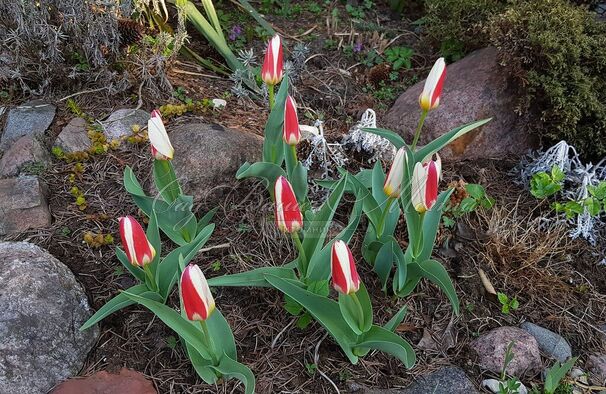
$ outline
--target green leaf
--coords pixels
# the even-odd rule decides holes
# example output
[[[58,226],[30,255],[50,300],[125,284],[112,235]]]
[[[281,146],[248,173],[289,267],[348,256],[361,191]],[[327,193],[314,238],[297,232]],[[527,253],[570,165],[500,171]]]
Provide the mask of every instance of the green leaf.
[[[498,292],[497,295],[497,297],[499,301],[502,305],[508,304],[509,303],[509,299],[507,295],[501,292]]]
[[[486,119],[470,123],[456,128],[446,133],[427,144],[414,153],[415,162],[422,162],[425,158],[430,156],[437,152],[459,137],[477,128],[482,126],[492,120],[492,118]]]
[[[284,295],[284,302],[285,300],[284,308],[288,313],[294,316],[299,316],[304,309],[302,305],[301,305],[292,298],[286,295]]]
[[[352,351],[352,344],[356,343],[357,337],[342,316],[338,305],[335,301],[312,293],[302,288],[293,280],[279,278],[275,276],[267,275],[266,280],[274,287],[295,300],[306,308],[309,312],[330,334],[339,345],[349,359],[353,364],[357,364],[358,358]]]
[[[117,257],[124,267],[137,279],[142,283],[145,283],[146,277],[145,272],[139,268],[131,264],[128,259],[126,255],[120,248],[116,247],[115,249],[115,253]]]
[[[544,389],[545,394],[554,394],[559,386],[560,382],[572,368],[578,359],[578,357],[571,358],[563,364],[556,362],[551,368],[547,370],[545,378]]]
[[[280,167],[284,159],[284,144],[282,135],[283,131],[284,111],[285,103],[288,93],[288,77],[286,74],[280,85],[280,87],[275,99],[275,104],[270,114],[264,131],[263,154],[263,162],[272,163]]]
[[[162,246],[156,217],[155,212],[152,211],[146,233],[148,240],[151,244],[155,251],[155,256],[150,266],[152,273],[155,273],[159,262],[162,250]]]
[[[155,184],[162,198],[168,203],[174,202],[179,196],[183,194],[181,188],[174,172],[174,168],[169,160],[154,160],[153,167],[153,172]]]
[[[465,184],[465,189],[468,194],[475,199],[479,200],[484,198],[485,196],[485,191],[483,187],[481,185],[477,184]]]
[[[80,329],[82,331],[87,329],[111,314],[126,307],[134,304],[135,302],[128,297],[125,292],[121,292],[109,301],[84,323]],[[132,294],[140,295],[142,298],[150,299],[163,300],[157,293],[150,291],[145,284],[138,284],[126,290]]]
[[[214,287],[273,287],[265,279],[266,275],[271,275],[286,279],[296,279],[297,276],[292,268],[280,267],[264,267],[241,273],[221,276],[209,279],[208,282],[209,286]]]
[[[189,359],[196,372],[201,379],[208,384],[214,384],[218,379],[217,375],[215,371],[211,366],[212,365],[212,361],[206,359],[191,345],[186,341],[182,338],[182,344],[184,342],[187,353]]]
[[[423,244],[421,252],[418,257],[418,261],[424,261],[430,258],[433,250],[443,211],[454,189],[450,189],[440,193],[434,205],[430,210],[426,212],[423,220],[422,229],[423,236],[422,239]]]
[[[379,277],[382,285],[382,289],[385,290],[393,265],[398,262],[398,254],[397,249],[401,249],[395,238],[389,236],[389,240],[382,245],[376,256],[373,268]]]
[[[345,294],[339,293],[338,298],[338,303],[342,316],[352,330],[358,335],[360,335],[371,328],[373,318],[371,301],[368,293],[363,283],[360,283],[360,289],[354,294]]]
[[[401,323],[405,317],[407,312],[407,306],[405,305],[385,324],[384,328],[389,331],[394,332]]]
[[[306,201],[308,192],[307,174],[307,170],[300,161],[298,161],[290,175],[289,180],[291,183],[296,196],[298,201],[301,206],[305,206]]]
[[[198,221],[196,234],[200,232],[203,228],[210,224],[219,207],[215,207],[209,211]]]
[[[428,279],[439,287],[446,295],[450,301],[456,314],[459,315],[459,300],[451,280],[445,268],[436,260],[427,260],[421,263],[413,263],[409,265],[409,270],[417,270],[420,276]]]
[[[313,320],[313,318],[309,313],[305,312],[297,319],[297,323],[296,324],[298,328],[302,330],[308,327],[309,325]]]
[[[395,147],[397,149],[401,148],[402,146],[406,145],[404,139],[399,135],[393,131],[381,128],[363,128],[362,131],[374,134],[384,138],[391,142]]]
[[[249,368],[226,355],[224,355],[220,360],[219,365],[211,367],[221,374],[230,377],[235,378],[239,380],[244,384],[245,388],[245,394],[253,394],[255,391],[255,378],[252,372]]]
[[[379,224],[381,217],[382,210],[377,201],[367,187],[362,183],[355,177],[348,177],[349,181],[353,187],[354,193],[356,197],[356,201],[362,201],[363,207],[364,212],[375,229]]]
[[[275,182],[279,176],[286,176],[286,174],[280,166],[273,163],[265,162],[255,162],[257,163],[250,164],[246,163],[242,165],[236,174],[236,179],[244,179],[252,177],[258,178],[262,180],[264,185],[270,192],[273,200],[274,188]]]
[[[409,343],[398,335],[384,328],[377,326],[373,326],[368,332],[363,335],[356,347],[356,348],[369,349],[376,349],[392,355],[402,361],[407,368],[412,368],[416,361],[416,356],[413,349]]]

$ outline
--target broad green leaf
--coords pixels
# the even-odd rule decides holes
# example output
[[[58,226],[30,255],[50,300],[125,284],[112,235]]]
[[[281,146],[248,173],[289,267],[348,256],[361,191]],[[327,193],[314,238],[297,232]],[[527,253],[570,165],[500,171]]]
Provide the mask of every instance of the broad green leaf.
[[[398,290],[394,285],[394,292],[400,297],[405,297],[409,295],[413,292],[421,278],[420,273],[419,275],[419,270],[409,270],[405,284]],[[395,285],[395,280],[394,283]]]
[[[173,166],[169,160],[154,160],[153,167],[153,173],[155,184],[162,198],[169,204],[175,201],[182,193],[181,188],[174,172]]]
[[[341,315],[345,321],[346,321],[350,328],[356,335],[360,335],[364,332],[363,328],[364,324],[364,320],[363,311],[361,307],[355,301],[351,295],[339,293],[338,296],[338,303]]]
[[[420,276],[428,279],[439,287],[446,295],[450,301],[456,314],[459,315],[459,300],[451,280],[445,268],[437,260],[427,260],[421,263],[413,263],[409,264],[409,270],[413,271]]]
[[[394,263],[397,263],[398,259],[397,249],[401,248],[394,238],[390,236],[388,241],[383,244],[376,255],[373,268],[381,281],[382,289],[385,290]]]
[[[175,310],[159,302],[151,300],[135,294],[129,293],[128,291],[123,293],[128,299],[145,307],[151,311],[170,328],[178,334],[181,338],[192,346],[204,358],[211,360],[212,356],[202,339],[202,331],[196,327],[188,320],[184,318]]]
[[[416,361],[416,356],[413,349],[409,343],[398,335],[384,328],[377,326],[373,326],[370,330],[361,337],[359,342],[355,347],[371,349],[376,349],[392,355],[402,361],[407,368],[412,368]]]
[[[273,275],[277,277],[288,279],[296,279],[296,275],[293,268],[279,267],[261,267],[263,268],[254,269],[246,272],[216,277],[208,279],[209,286],[214,287],[273,287],[265,279],[266,275]]]
[[[384,328],[389,331],[394,332],[401,323],[403,320],[407,312],[407,306],[405,305],[385,324]]]
[[[209,211],[198,221],[196,234],[199,232],[205,227],[210,224],[219,207],[215,207]]]
[[[403,138],[399,135],[393,131],[381,128],[363,128],[362,131],[367,132],[378,135],[388,140],[398,149],[406,144]]]
[[[559,386],[560,382],[572,368],[577,361],[578,357],[574,357],[569,359],[566,363],[562,364],[560,362],[556,362],[552,367],[548,369],[545,376],[544,391],[547,394],[554,394]]]
[[[427,144],[414,153],[415,162],[422,162],[427,157],[432,155],[440,150],[456,139],[469,132],[477,128],[482,126],[492,120],[491,118],[486,119],[470,123],[456,128],[446,133]]]
[[[306,202],[308,191],[307,174],[307,170],[299,160],[296,164],[292,172],[289,177],[289,180],[292,185],[294,191],[298,201],[301,206],[307,206]]]
[[[224,355],[220,360],[219,365],[211,367],[222,375],[239,380],[245,385],[245,394],[253,394],[255,391],[255,378],[251,370],[246,366],[238,362],[226,355]]]
[[[286,174],[280,166],[273,163],[265,162],[255,162],[257,163],[250,164],[246,163],[242,165],[236,174],[236,179],[243,179],[253,177],[261,179],[266,188],[268,189],[273,199],[275,180],[280,176],[286,176]]]
[[[150,266],[153,274],[155,274],[159,262],[161,257],[162,247],[156,215],[152,210],[149,222],[147,228],[146,235],[148,239],[155,251],[155,256]]]
[[[219,354],[225,354],[233,359],[237,359],[237,354],[235,340],[230,325],[222,314],[217,308],[206,321],[209,333],[212,339],[213,345]]]
[[[374,267],[376,261],[377,255],[384,244],[385,241],[376,241],[376,234],[372,228],[372,226],[368,226],[363,243],[362,248],[362,254],[365,261]]]
[[[188,264],[210,237],[214,229],[214,224],[210,224],[197,234],[196,238],[191,242],[174,250],[166,256],[158,266],[157,275],[157,282],[159,285],[160,292],[165,299],[168,297],[177,279],[179,271],[179,261],[180,255],[183,259],[183,263]]]
[[[423,236],[422,240],[423,244],[421,252],[418,257],[418,261],[423,261],[428,260],[431,256],[439,227],[441,217],[444,209],[454,189],[450,189],[440,193],[433,207],[425,213],[422,224],[422,228]]]
[[[361,200],[363,203],[363,208],[364,212],[368,218],[374,228],[376,229],[378,225],[381,218],[382,210],[377,201],[373,196],[370,190],[355,177],[349,177],[349,182],[353,185],[354,189],[354,193],[357,200]]]
[[[295,300],[306,308],[309,312],[330,334],[339,345],[349,359],[353,364],[357,364],[358,358],[352,351],[352,344],[356,343],[357,337],[342,316],[337,302],[325,297],[319,296],[308,291],[302,288],[293,280],[279,278],[275,276],[267,275],[266,280],[274,287]]]
[[[484,198],[486,194],[484,189],[481,185],[477,184],[465,184],[465,189],[468,194],[475,199],[479,200]]]
[[[185,344],[186,351],[191,363],[199,377],[208,384],[215,384],[218,378],[215,370],[211,368],[212,361],[204,358],[195,348],[182,338],[181,342]]]
[[[125,292],[121,292],[109,301],[102,307],[90,318],[84,323],[80,329],[80,331],[86,330],[109,315],[128,306],[133,305],[135,302],[128,297]],[[157,293],[149,291],[149,290],[145,284],[139,284],[128,289],[127,291],[133,294],[139,295],[143,298],[150,299],[163,300]]]
[[[288,93],[288,75],[285,75],[280,85],[280,87],[275,99],[275,104],[271,112],[267,121],[264,133],[263,154],[263,162],[272,163],[279,167],[280,167],[284,159],[284,144],[282,135],[283,131],[284,111],[285,103]]]
[[[115,253],[117,257],[124,267],[137,279],[142,283],[145,283],[146,277],[145,272],[139,268],[132,265],[129,261],[125,253],[118,247],[115,248]]]

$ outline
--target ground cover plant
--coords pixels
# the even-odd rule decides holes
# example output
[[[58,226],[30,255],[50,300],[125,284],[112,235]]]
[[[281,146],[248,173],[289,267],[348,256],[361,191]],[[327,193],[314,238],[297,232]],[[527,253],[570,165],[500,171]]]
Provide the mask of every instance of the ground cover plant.
[[[270,1],[236,2],[262,12],[259,16],[229,1],[187,2],[190,18],[178,20],[185,2],[139,1],[127,33],[134,39],[108,55],[111,72],[136,71],[146,51],[171,61],[148,65],[138,76],[161,71],[169,85],[142,84],[134,77],[122,95],[78,78],[56,86],[52,81],[43,99],[55,103],[58,112],[44,138],[47,149],[72,118],[82,118],[91,147],[76,153],[56,147],[49,165],[37,160],[24,166],[20,175],[36,176],[46,184],[52,221],[49,226],[3,237],[9,241],[22,240],[40,245],[68,266],[86,291],[94,315],[82,328],[86,334],[99,327],[100,334],[78,375],[85,377],[100,371],[117,372],[123,367],[143,373],[159,393],[236,392],[283,392],[324,393],[402,389],[447,366],[459,369],[480,390],[485,379],[497,380],[497,392],[515,392],[524,384],[532,393],[599,392],[593,380],[586,383],[576,369],[593,376],[585,362],[602,349],[606,283],[603,264],[604,236],[599,221],[606,209],[601,182],[594,182],[583,199],[569,196],[559,170],[548,165],[518,185],[518,158],[455,161],[440,149],[456,138],[485,130],[491,110],[421,147],[417,140],[447,108],[449,98],[440,94],[457,76],[443,74],[457,58],[489,41],[481,21],[498,18],[503,29],[518,6],[525,11],[515,33],[538,21],[524,2],[469,2],[480,20],[470,23],[465,10],[451,14],[450,20],[435,17],[454,3],[423,1]],[[507,373],[507,364],[492,372],[480,366],[473,342],[499,327],[516,327],[525,322],[533,322],[565,337],[574,357],[557,363],[541,352],[543,370],[531,376]],[[385,115],[401,92],[428,76],[411,133],[409,138],[383,129]],[[216,124],[243,131],[238,138],[210,151],[182,136],[189,125]],[[136,125],[120,141],[105,137],[103,119],[120,108],[143,109],[151,121]],[[341,143],[369,107],[374,109],[376,127],[363,125],[364,133],[386,140],[386,156]],[[186,168],[208,157],[221,164],[236,155],[229,172],[198,188],[193,181],[203,170],[184,176],[182,158],[188,145],[198,149],[187,161]],[[569,237],[571,229],[554,217],[578,221],[581,209],[596,212],[596,244]],[[9,111],[29,98],[19,88],[0,88],[0,123]],[[450,45],[431,37],[436,19],[454,27],[451,35],[465,44]],[[84,55],[69,59],[84,78],[100,70]],[[191,19],[206,27],[230,53],[220,50]],[[189,36],[177,50],[170,42],[186,30]],[[219,125],[200,129],[220,139]],[[509,365],[522,355],[512,344]],[[251,157],[237,141],[250,141]],[[233,56],[243,68],[233,67],[227,59]],[[326,163],[318,162],[318,152],[325,152]],[[5,53],[0,49],[0,76]],[[218,194],[203,194],[216,186]],[[91,74],[82,75],[89,62]],[[256,134],[265,140],[246,139]]]

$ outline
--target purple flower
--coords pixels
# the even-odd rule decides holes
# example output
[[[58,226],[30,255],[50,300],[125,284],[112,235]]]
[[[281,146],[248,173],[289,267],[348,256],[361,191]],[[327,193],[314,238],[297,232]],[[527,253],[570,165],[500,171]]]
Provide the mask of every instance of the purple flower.
[[[231,30],[228,36],[231,41],[235,41],[242,33],[243,31],[242,27],[238,25],[234,25]]]
[[[356,53],[360,53],[362,51],[363,47],[362,43],[355,43],[353,46],[353,52]]]

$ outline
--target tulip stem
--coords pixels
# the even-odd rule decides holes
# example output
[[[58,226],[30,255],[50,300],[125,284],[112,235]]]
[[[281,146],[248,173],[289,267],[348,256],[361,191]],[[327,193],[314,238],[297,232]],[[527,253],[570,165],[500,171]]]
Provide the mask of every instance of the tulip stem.
[[[294,231],[291,235],[299,253],[298,259],[299,263],[299,270],[302,277],[306,277],[307,273],[307,262],[304,249],[302,243],[298,234],[298,232]]]
[[[350,294],[349,295],[354,302],[357,308],[358,316],[358,321],[359,327],[361,330],[364,324],[364,312],[356,292],[354,292]]]
[[[269,103],[270,113],[273,108],[275,103],[274,93],[274,89],[275,85],[271,84],[267,84],[268,90]]]
[[[295,168],[298,161],[297,148],[297,146],[295,145],[291,145],[291,150],[293,158],[293,171],[294,169]]]
[[[215,350],[208,329],[207,325],[205,320],[201,320],[199,321],[203,334],[203,341],[207,347],[213,363],[216,365],[218,364],[216,357]]]
[[[394,198],[390,197],[388,197],[385,209],[382,213],[382,215],[378,224],[377,233],[377,238],[379,239],[382,237],[384,230],[387,215],[390,210],[392,205],[395,200]]]
[[[143,267],[143,269],[147,277],[148,278],[153,291],[157,292],[158,290],[158,288],[154,277],[151,271],[149,264],[145,264]]]
[[[424,220],[425,212],[419,213],[420,217],[419,230],[417,241],[417,245],[415,245],[416,251],[415,256],[419,255],[421,251],[420,249],[422,244],[423,233],[422,228],[423,230],[423,224]]]
[[[413,142],[411,146],[411,151],[414,153],[417,144],[420,136],[421,130],[425,120],[428,113],[428,111],[427,110],[423,110],[417,127]]]

